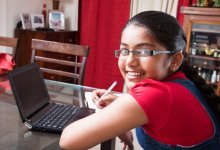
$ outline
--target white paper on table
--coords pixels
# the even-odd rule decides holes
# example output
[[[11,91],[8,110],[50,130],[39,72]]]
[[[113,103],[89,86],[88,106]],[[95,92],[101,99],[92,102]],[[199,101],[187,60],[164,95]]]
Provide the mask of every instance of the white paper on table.
[[[92,100],[92,94],[94,93],[90,92],[85,92],[85,98],[89,108],[91,108],[96,110],[96,112],[100,110],[100,108],[96,107],[96,105]]]
[[[95,109],[96,111],[96,112],[101,110],[101,109],[97,107],[95,103],[92,101],[92,97],[93,95],[92,94],[94,93],[90,92],[85,92],[85,98],[89,108]],[[119,96],[123,95],[121,94],[115,94],[113,95]]]

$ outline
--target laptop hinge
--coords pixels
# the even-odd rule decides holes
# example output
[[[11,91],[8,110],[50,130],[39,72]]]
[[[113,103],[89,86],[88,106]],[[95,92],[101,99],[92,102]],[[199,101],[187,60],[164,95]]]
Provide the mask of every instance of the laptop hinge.
[[[43,109],[50,104],[50,101],[46,103],[39,108],[37,108],[39,109],[30,114],[25,118],[28,118],[24,120],[27,122],[31,122],[32,121],[28,119],[34,116]]]
[[[28,129],[32,129],[32,126],[28,121],[27,119],[24,123],[24,124]]]

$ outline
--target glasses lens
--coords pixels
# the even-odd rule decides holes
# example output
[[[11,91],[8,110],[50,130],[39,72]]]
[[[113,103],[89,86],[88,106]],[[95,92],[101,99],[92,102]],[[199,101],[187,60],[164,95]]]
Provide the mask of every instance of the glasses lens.
[[[129,51],[125,49],[121,49],[123,50],[120,50],[121,54],[121,56],[125,56],[129,55]]]
[[[120,56],[120,52],[121,54],[120,50],[115,50],[115,57],[119,58]]]
[[[120,57],[124,57],[129,55],[129,51],[127,50],[115,50],[115,57],[119,58]]]

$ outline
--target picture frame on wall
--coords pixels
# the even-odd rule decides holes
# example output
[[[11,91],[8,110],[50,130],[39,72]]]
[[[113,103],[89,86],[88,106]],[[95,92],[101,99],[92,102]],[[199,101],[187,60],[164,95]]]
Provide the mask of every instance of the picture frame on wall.
[[[25,13],[21,13],[20,16],[22,24],[22,29],[31,29],[32,28],[30,14]]]
[[[65,22],[64,13],[60,11],[49,11],[49,28],[51,28],[55,30],[64,30],[65,28]]]
[[[31,21],[32,29],[40,28],[44,28],[45,26],[44,22],[44,18],[43,14],[31,14]]]

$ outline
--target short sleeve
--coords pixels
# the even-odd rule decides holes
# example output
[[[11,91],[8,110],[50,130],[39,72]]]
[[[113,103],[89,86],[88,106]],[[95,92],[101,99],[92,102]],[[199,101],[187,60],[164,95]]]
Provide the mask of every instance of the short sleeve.
[[[166,84],[163,82],[148,79],[139,83],[132,88],[129,92],[136,100],[140,105],[144,111],[149,121],[148,127],[153,127],[154,129],[162,127],[165,124],[169,117],[171,112],[172,101],[171,92]]]

